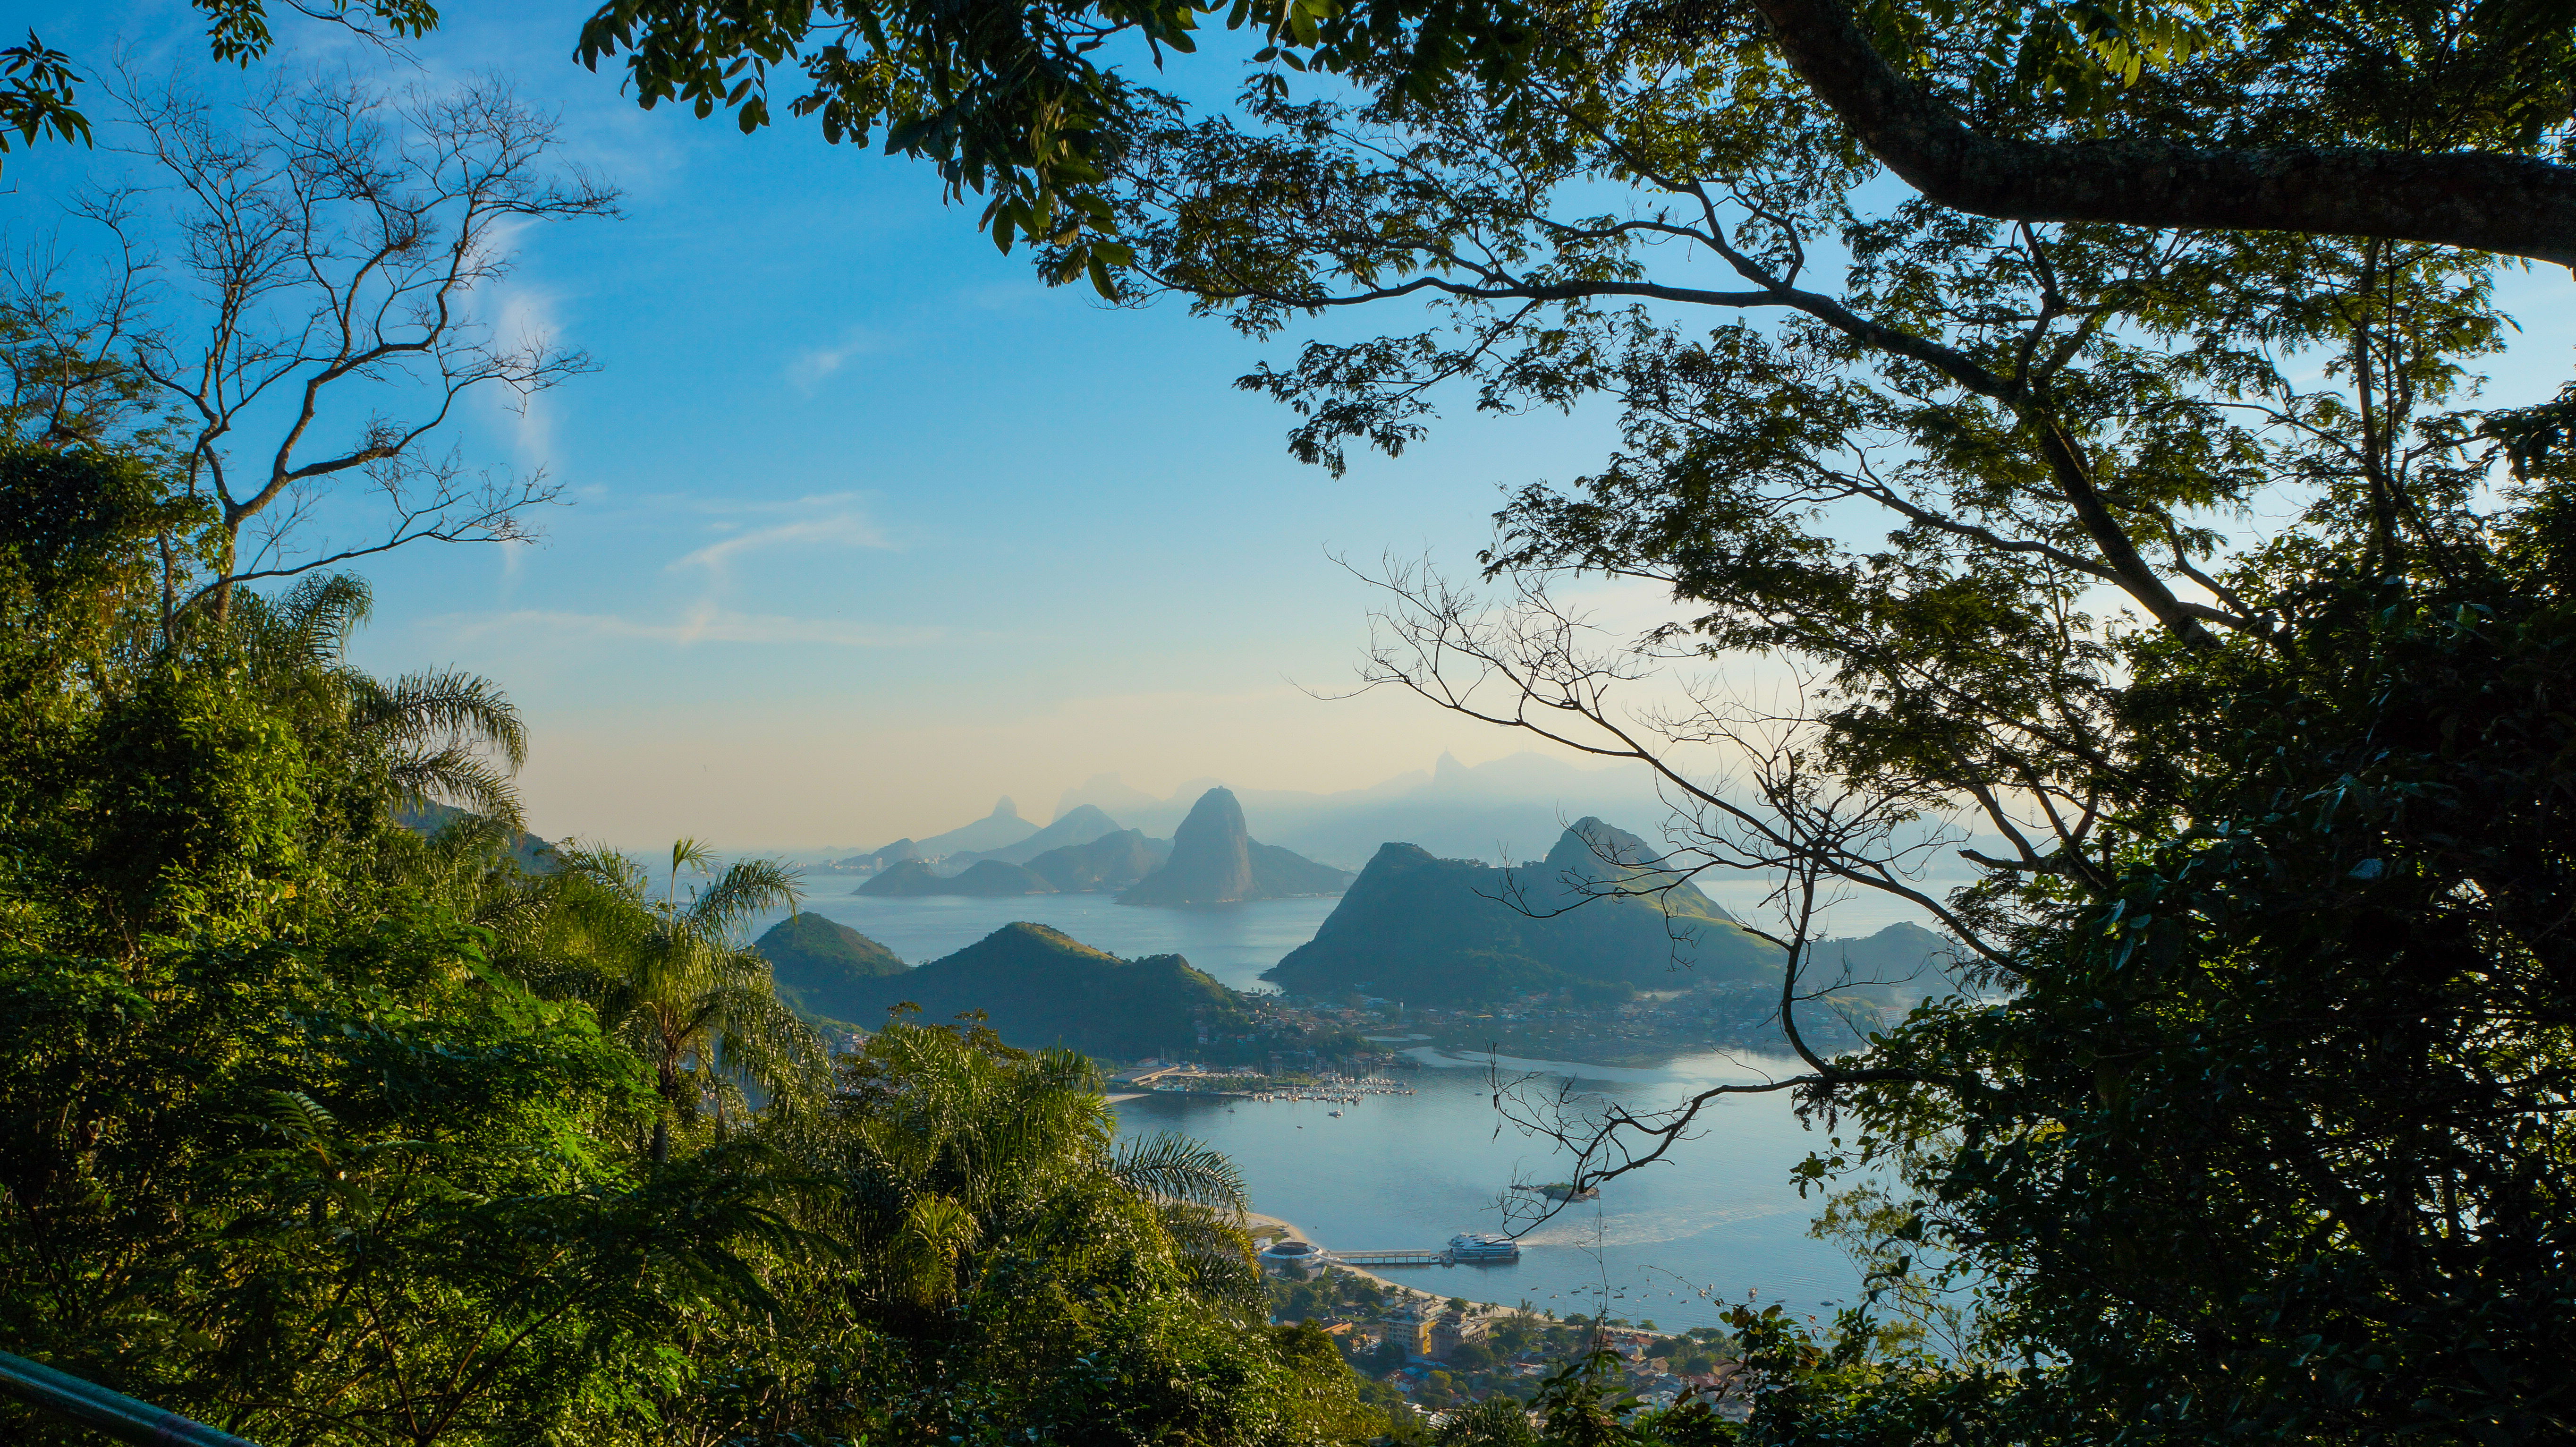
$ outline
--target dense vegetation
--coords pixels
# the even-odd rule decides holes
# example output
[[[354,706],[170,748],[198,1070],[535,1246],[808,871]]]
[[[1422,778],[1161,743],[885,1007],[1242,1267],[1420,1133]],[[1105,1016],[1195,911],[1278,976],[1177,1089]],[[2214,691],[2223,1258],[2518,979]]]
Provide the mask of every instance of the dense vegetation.
[[[1364,1440],[1385,1430],[1336,1357],[1266,1328],[1230,1165],[1171,1138],[1117,1146],[1096,1073],[1079,1055],[1011,1050],[988,1032],[897,1022],[836,1062],[781,1000],[742,923],[793,896],[791,876],[759,860],[723,864],[686,840],[651,864],[597,849],[563,849],[547,873],[518,866],[506,779],[525,742],[506,700],[484,680],[432,674],[381,682],[347,667],[340,652],[367,599],[354,579],[320,575],[275,595],[238,590],[225,620],[159,613],[162,543],[192,516],[148,458],[10,439],[0,455],[0,1197],[0,1346],[269,1444],[1009,1442],[1313,1443]],[[0,1404],[0,1437],[38,1445],[95,1439],[11,1402]],[[426,838],[396,822],[427,800],[482,808]]]

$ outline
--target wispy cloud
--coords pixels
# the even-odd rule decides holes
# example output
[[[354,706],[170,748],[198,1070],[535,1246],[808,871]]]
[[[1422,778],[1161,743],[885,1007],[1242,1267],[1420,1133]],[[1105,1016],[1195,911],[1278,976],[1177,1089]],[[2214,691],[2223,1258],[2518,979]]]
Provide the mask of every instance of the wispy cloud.
[[[894,339],[870,328],[852,327],[835,346],[801,350],[792,357],[785,369],[786,380],[805,396],[812,396],[821,383],[841,370],[854,358],[890,350]]]
[[[744,613],[700,603],[672,622],[651,622],[614,615],[545,610],[518,610],[499,614],[455,615],[439,622],[456,638],[471,639],[499,636],[525,640],[572,641],[591,639],[629,639],[683,646],[705,643],[762,644],[806,644],[854,648],[909,647],[944,641],[947,630],[928,627],[887,627],[851,621]]]
[[[559,298],[552,292],[524,285],[504,285],[492,296],[495,330],[504,346],[530,348],[557,355],[565,350]],[[514,445],[523,466],[549,469],[556,461],[554,418],[544,392],[518,394],[493,386],[486,393],[505,410],[513,414]]]
[[[698,566],[721,578],[735,559],[746,553],[779,546],[831,546],[885,549],[893,546],[880,530],[855,508],[804,518],[738,533],[685,554],[668,566],[671,572]]]

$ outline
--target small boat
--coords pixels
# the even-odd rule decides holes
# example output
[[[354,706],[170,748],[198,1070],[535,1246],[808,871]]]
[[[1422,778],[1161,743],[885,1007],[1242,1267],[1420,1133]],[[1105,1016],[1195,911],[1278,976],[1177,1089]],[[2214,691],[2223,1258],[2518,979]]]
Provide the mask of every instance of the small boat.
[[[1552,1201],[1562,1202],[1596,1200],[1600,1194],[1598,1189],[1589,1187],[1578,1190],[1569,1182],[1556,1182],[1536,1185],[1521,1185],[1517,1189],[1538,1193]]]
[[[1342,1110],[1336,1109],[1328,1112],[1330,1117],[1338,1118],[1343,1116]]]
[[[1508,1236],[1495,1233],[1463,1233],[1450,1239],[1447,1255],[1458,1264],[1493,1264],[1515,1262],[1520,1254],[1517,1241]]]

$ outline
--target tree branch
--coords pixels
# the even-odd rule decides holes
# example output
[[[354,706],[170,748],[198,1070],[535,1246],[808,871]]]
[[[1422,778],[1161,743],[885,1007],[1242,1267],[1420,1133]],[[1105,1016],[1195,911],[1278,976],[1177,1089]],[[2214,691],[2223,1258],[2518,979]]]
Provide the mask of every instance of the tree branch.
[[[1793,69],[1885,166],[1933,201],[1980,215],[2021,221],[2096,222],[2190,230],[2277,230],[2425,242],[2527,257],[2576,268],[2576,168],[2491,153],[2416,154],[2397,151],[2292,147],[2213,151],[2139,140],[2079,144],[2001,140],[1972,131],[1954,110],[1895,72],[1839,0],[1753,0]]]

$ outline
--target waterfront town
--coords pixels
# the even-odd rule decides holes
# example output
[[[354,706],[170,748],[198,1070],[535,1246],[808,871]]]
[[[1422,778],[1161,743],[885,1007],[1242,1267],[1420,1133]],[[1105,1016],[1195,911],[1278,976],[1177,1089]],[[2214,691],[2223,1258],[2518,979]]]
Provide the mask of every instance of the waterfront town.
[[[1286,1223],[1256,1217],[1256,1244],[1260,1246],[1274,1325],[1310,1325],[1330,1338],[1383,1406],[1409,1412],[1435,1428],[1448,1413],[1495,1397],[1528,1402],[1548,1377],[1596,1352],[1609,1352],[1618,1364],[1621,1389],[1641,1408],[1667,1407],[1690,1395],[1731,1420],[1742,1420],[1747,1405],[1733,1388],[1737,1370],[1724,1329],[1705,1327],[1670,1334],[1658,1331],[1653,1321],[1541,1311],[1526,1301],[1510,1307],[1439,1296],[1348,1265],[1292,1236]]]

